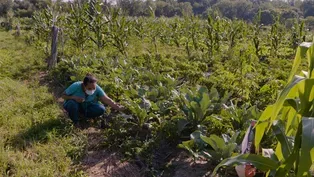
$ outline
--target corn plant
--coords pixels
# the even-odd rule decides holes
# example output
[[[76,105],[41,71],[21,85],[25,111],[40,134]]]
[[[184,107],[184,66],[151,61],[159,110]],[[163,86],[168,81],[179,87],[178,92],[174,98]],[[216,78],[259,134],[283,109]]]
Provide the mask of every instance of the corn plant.
[[[5,20],[6,18],[5,28],[7,31],[12,30],[13,26],[13,24],[14,14],[12,10],[10,10],[10,12],[9,10],[5,16],[6,17]]]
[[[189,37],[191,42],[192,40],[192,43],[194,50],[198,50],[199,48],[199,44],[200,28],[201,28],[199,19],[196,17],[193,16],[189,18],[185,18],[185,27],[187,27],[187,31],[188,39]]]
[[[88,7],[87,4],[83,4],[83,5],[78,3],[74,3],[72,4],[71,5],[71,9],[68,17],[67,18],[67,35],[68,33],[70,39],[74,44],[74,46],[78,49],[79,49],[83,50],[87,41],[89,40],[89,33],[88,26],[85,22],[84,19],[88,18],[86,12]]]
[[[279,17],[277,17],[275,23],[271,26],[271,30],[269,38],[270,38],[271,46],[271,50],[270,48],[271,53],[272,54],[270,55],[277,56],[278,53],[277,53],[280,46],[280,42],[282,38],[282,31],[279,20],[280,21]]]
[[[136,36],[142,40],[144,39],[145,35],[145,27],[144,29],[145,22],[144,18],[139,18],[141,17],[137,18],[134,20],[134,24],[132,25]]]
[[[34,33],[37,38],[38,41],[42,41],[46,42],[45,51],[44,49],[46,55],[48,55],[49,51],[49,45],[51,29],[53,22],[54,15],[52,10],[51,7],[49,7],[41,11],[36,11],[33,16],[33,20],[35,21],[33,28]]]
[[[209,58],[211,58],[212,55],[213,57],[214,52],[219,50],[221,37],[220,32],[220,19],[217,17],[215,21],[211,16],[208,16],[207,20],[206,29],[206,34],[205,43],[207,47],[208,53]]]
[[[55,26],[61,29],[64,25],[65,19],[65,14],[60,12],[62,11],[61,7],[48,6],[48,7],[40,11],[36,11],[33,16],[34,24],[33,29],[34,33],[37,38],[37,41],[41,48],[41,42],[45,42],[44,50],[45,54],[49,56],[49,50],[50,46],[49,42],[50,42],[52,37],[51,34],[52,27]]]
[[[237,40],[242,38],[243,37],[244,29],[244,23],[241,21],[228,21],[228,23],[227,23],[229,27],[228,33],[227,36],[228,40],[227,38],[229,45],[229,51],[233,48],[235,47]]]
[[[293,48],[296,48],[301,42],[305,42],[305,36],[304,25],[304,21],[300,21],[302,22],[300,24],[298,20],[295,20],[294,25],[292,28],[291,37],[291,44]]]
[[[108,25],[108,37],[112,40],[110,40],[112,45],[119,51],[122,55],[127,56],[127,51],[128,41],[130,34],[131,23],[127,20],[125,16],[123,16],[121,17],[120,9],[116,10],[113,10],[108,18],[109,20],[110,18]]]
[[[314,134],[313,130],[314,128],[314,110],[313,106],[314,98],[314,92],[313,88],[314,84],[314,45],[311,43],[302,43],[297,50],[292,69],[287,84],[280,94],[277,100],[273,105],[269,105],[264,111],[258,121],[256,127],[255,146],[258,148],[265,133],[271,129],[275,134],[277,138],[277,145],[275,155],[276,159],[271,159],[265,158],[259,155],[241,155],[224,160],[217,168],[223,165],[232,165],[244,162],[251,163],[261,170],[267,172],[268,176],[276,176],[280,177],[289,175],[290,176],[298,176],[296,177],[310,176],[310,170],[313,160],[313,152],[314,142],[313,138]],[[307,59],[308,63],[308,71],[302,71],[298,76],[297,73],[302,59]],[[290,136],[294,137],[294,144],[289,139]],[[283,122],[281,127],[280,123]]]
[[[154,19],[147,24],[147,30],[146,35],[150,40],[153,45],[154,49],[154,53],[156,54],[160,53],[158,51],[158,42],[163,31],[164,30],[162,24],[164,24],[163,19]]]
[[[87,14],[87,18],[84,19],[85,23],[89,26],[89,28],[93,34],[89,37],[92,42],[95,43],[98,48],[99,49],[103,49],[108,42],[105,35],[106,35],[108,30],[107,25],[109,21],[109,19],[105,18],[104,13],[103,15],[102,9],[100,4],[101,3],[96,0],[91,0],[88,5],[89,5],[88,9],[85,11]]]
[[[170,37],[172,42],[178,47],[180,47],[181,43],[180,45],[181,41],[180,43],[183,34],[182,23],[180,19],[179,18],[175,18],[173,23],[171,25],[170,23],[171,30]]]
[[[261,11],[260,9],[258,13],[255,17],[254,20],[254,24],[252,28],[253,28],[253,42],[255,49],[255,53],[258,58],[260,58],[262,54],[261,53],[261,46],[260,41],[261,43],[260,34],[261,27],[262,25],[260,24],[261,20]]]

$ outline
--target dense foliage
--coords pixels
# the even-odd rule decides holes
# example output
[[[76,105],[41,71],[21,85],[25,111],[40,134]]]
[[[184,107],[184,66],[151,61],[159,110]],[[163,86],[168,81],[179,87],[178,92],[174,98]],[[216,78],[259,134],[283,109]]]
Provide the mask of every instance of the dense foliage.
[[[118,0],[116,1],[103,1],[103,8],[110,7],[121,8],[124,14],[130,16],[147,16],[145,17],[154,16],[159,17],[163,16],[168,17],[198,15],[205,18],[210,14],[218,13],[222,16],[231,19],[240,19],[252,22],[256,13],[261,9],[262,15],[262,23],[267,25],[271,24],[276,20],[276,16],[280,16],[285,24],[290,25],[295,18],[303,18],[313,29],[314,4],[312,0],[300,1],[282,1],[278,0],[274,1],[264,0],[252,0],[248,1],[242,0],[233,1],[227,0],[223,0],[219,1],[215,0],[196,0],[198,1],[190,0],[169,1],[161,0],[156,1],[148,0],[144,1],[136,0]],[[54,4],[63,8],[63,10],[70,12],[71,8],[71,2],[65,1],[37,0],[13,0],[15,1],[7,0],[0,0],[0,16],[6,17],[13,13],[17,17],[26,17],[31,18],[35,11],[45,8]],[[77,0],[76,2],[83,4],[90,1],[84,0]]]

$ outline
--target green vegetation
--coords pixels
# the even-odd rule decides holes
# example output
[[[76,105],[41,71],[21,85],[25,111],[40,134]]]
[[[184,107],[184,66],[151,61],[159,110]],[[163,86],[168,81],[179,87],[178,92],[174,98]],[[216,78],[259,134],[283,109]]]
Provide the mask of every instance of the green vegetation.
[[[14,39],[13,34],[6,32],[0,32],[1,47],[0,84],[0,176],[80,176],[81,172],[72,167],[84,154],[86,141],[85,136],[72,128],[65,120],[63,115],[55,101],[53,95],[48,91],[48,87],[40,86],[38,82],[38,78],[34,78],[39,70],[43,68],[43,61],[38,59],[43,56],[33,48],[26,45],[23,40]]]
[[[310,170],[313,162],[313,142],[312,138],[313,134],[313,109],[312,105],[313,99],[313,71],[314,67],[313,63],[314,53],[313,55],[314,45],[311,43],[302,43],[300,47],[298,48],[290,76],[287,84],[274,104],[268,106],[260,117],[256,130],[255,144],[258,148],[264,134],[271,128],[278,141],[275,153],[271,155],[271,160],[261,156],[255,156],[241,155],[224,160],[217,168],[218,168],[222,165],[232,165],[241,162],[248,162],[253,164],[258,168],[266,172],[272,176],[285,176],[289,173],[289,176],[310,176],[311,174]],[[307,59],[308,63],[308,70],[300,72],[300,75],[296,75],[302,59]]]

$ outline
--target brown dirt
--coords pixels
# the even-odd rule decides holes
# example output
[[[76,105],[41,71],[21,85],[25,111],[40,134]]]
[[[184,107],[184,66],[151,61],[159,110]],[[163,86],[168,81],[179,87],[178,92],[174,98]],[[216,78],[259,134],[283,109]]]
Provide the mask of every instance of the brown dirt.
[[[89,177],[142,177],[139,167],[134,164],[125,161],[121,161],[122,157],[116,152],[106,150],[102,146],[102,142],[104,142],[103,130],[93,127],[89,127],[81,131],[87,136],[88,145],[87,146],[87,151],[84,158],[82,159],[80,167]]]
[[[142,176],[138,167],[134,164],[128,163],[130,162],[125,162],[121,161],[121,156],[117,153],[104,150],[101,146],[104,141],[102,131],[103,130],[92,127],[88,127],[90,128],[83,130],[85,135],[87,134],[88,141],[87,152],[81,163],[81,166],[84,172],[90,177],[138,177]]]
[[[127,162],[122,162],[120,156],[115,153],[107,152],[104,150],[102,151],[89,151],[86,156],[87,157],[83,159],[82,164],[83,168],[82,168],[88,176],[93,177],[138,177],[142,176],[138,167],[134,165]]]
[[[211,169],[206,160],[197,160],[195,161],[184,151],[181,152],[176,155],[176,156],[172,158],[168,164],[168,166],[172,167],[173,168],[172,170],[174,173],[170,176],[177,177],[204,177],[209,176],[211,175],[210,170]]]

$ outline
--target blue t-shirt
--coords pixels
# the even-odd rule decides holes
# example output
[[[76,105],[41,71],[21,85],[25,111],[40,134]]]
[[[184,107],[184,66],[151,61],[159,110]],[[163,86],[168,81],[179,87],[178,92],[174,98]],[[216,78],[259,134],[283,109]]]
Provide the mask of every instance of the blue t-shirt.
[[[82,81],[77,81],[79,82],[76,82],[71,85],[65,90],[65,94],[69,96],[75,96],[80,97],[84,99],[85,99],[84,104],[88,104],[93,102],[96,103],[98,102],[98,98],[105,96],[105,93],[101,87],[96,84],[96,88],[95,92],[91,95],[86,95],[82,87]],[[65,107],[67,103],[67,99],[64,103],[64,105]]]

